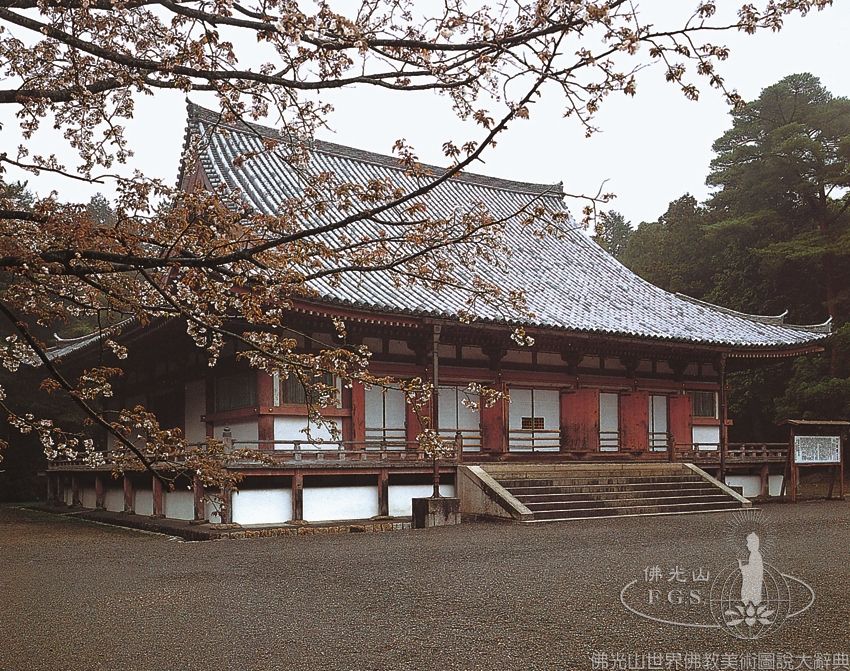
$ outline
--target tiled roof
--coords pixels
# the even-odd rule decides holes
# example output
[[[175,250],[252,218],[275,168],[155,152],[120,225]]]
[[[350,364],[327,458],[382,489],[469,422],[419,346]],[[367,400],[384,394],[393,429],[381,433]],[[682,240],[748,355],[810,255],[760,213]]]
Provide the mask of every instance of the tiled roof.
[[[479,306],[477,316],[481,321],[518,323],[550,329],[747,348],[798,346],[823,339],[831,331],[829,322],[811,327],[784,324],[784,316],[766,317],[743,314],[663,290],[638,277],[603,250],[578,227],[562,236],[537,237],[514,219],[505,232],[512,252],[505,260],[503,269],[481,263],[475,272],[506,290],[525,290],[533,317],[508,316],[489,306]],[[283,144],[275,150],[262,152],[262,136],[277,137],[274,130],[255,125],[227,126],[220,124],[218,114],[190,104],[188,133],[203,137],[199,160],[212,187],[238,190],[248,205],[266,214],[274,214],[285,199],[299,193],[300,177],[281,156]],[[399,286],[388,273],[347,274],[338,285],[320,280],[313,285],[325,301],[379,311],[453,318],[466,307],[464,292],[446,289],[437,292],[423,286]],[[484,203],[495,217],[507,217],[535,202],[554,212],[565,210],[561,185],[538,185],[465,173],[442,184],[424,197],[433,216],[448,216],[475,203]],[[333,173],[350,182],[389,178],[404,188],[414,188],[415,183],[400,170],[398,159],[316,140],[307,170]],[[359,222],[346,232],[351,236],[370,235],[370,226]],[[323,224],[338,213],[332,210],[307,225]],[[234,164],[235,159],[250,152],[260,152],[255,158]]]

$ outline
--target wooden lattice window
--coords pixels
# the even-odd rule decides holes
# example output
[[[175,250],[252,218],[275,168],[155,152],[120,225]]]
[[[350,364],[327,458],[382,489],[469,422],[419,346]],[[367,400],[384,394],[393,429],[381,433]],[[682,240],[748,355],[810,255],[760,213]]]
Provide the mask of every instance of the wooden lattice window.
[[[544,418],[540,417],[522,417],[521,423],[523,430],[544,430]]]

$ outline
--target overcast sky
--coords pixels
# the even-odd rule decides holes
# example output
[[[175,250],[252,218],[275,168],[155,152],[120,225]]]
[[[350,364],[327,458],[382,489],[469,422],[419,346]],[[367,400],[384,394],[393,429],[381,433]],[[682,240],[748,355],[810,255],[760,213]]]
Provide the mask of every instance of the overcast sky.
[[[606,179],[605,189],[619,195],[609,206],[620,211],[634,224],[659,217],[670,201],[688,192],[702,199],[708,194],[704,182],[712,156],[711,143],[731,125],[727,105],[719,93],[704,88],[700,102],[688,102],[677,89],[664,81],[662,71],[642,72],[636,98],[618,96],[607,99],[595,122],[603,131],[588,140],[575,120],[563,118],[560,100],[553,95],[533,107],[531,119],[515,123],[473,171],[506,178],[541,183],[563,182],[568,192],[595,192]],[[732,33],[716,40],[728,44],[734,51],[721,70],[731,88],[737,88],[746,100],[754,98],[764,88],[791,73],[813,72],[834,95],[850,96],[850,77],[847,70],[850,27],[850,1],[838,0],[835,6],[802,19],[794,17],[779,34],[760,33],[752,37]],[[332,100],[337,110],[330,119],[333,130],[320,133],[322,139],[389,154],[396,139],[403,137],[416,147],[421,160],[440,163],[442,142],[459,138],[447,99],[430,93],[396,96],[369,88],[345,92]],[[185,121],[185,106],[182,94],[159,92],[138,101],[136,118],[128,125],[128,136],[136,154],[130,167],[173,181],[176,177]],[[54,188],[67,200],[83,200],[104,187],[69,184],[47,176],[29,177],[30,183],[41,195]],[[11,150],[17,142],[9,108],[0,111],[3,128],[2,150]],[[34,144],[35,149],[55,151],[65,157],[55,139],[44,136]],[[669,0],[651,6],[651,11],[669,11]],[[191,96],[199,104],[210,104],[202,95]]]

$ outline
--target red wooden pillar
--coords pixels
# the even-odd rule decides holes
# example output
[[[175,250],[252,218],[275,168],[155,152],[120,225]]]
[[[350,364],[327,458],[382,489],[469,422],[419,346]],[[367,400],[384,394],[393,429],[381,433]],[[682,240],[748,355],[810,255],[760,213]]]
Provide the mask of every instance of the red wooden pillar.
[[[82,506],[81,493],[80,483],[79,476],[74,473],[71,477],[72,505],[73,506]]]
[[[379,515],[385,517],[389,516],[389,473],[387,469],[380,469],[378,477],[378,499]]]
[[[671,435],[674,449],[679,448],[691,449],[693,441],[691,399],[687,394],[681,394],[669,398],[669,431]]]
[[[135,490],[133,482],[130,476],[125,473],[123,479],[124,508],[123,512],[130,514],[134,514],[135,500]]]
[[[104,476],[100,474],[95,474],[95,497],[96,501],[95,505],[97,510],[105,510],[105,500],[106,488],[104,480]]]
[[[274,415],[269,414],[269,410],[274,406],[274,378],[270,375],[262,371],[257,371],[258,433],[259,448],[274,450]]]
[[[303,475],[301,471],[296,471],[292,477],[291,490],[292,512],[292,522],[299,522],[303,521]]]
[[[431,416],[430,408],[427,404],[418,409],[414,409],[413,404],[405,403],[405,439],[407,443],[407,448],[414,450],[418,449],[417,438],[422,432],[423,428],[423,421]],[[421,415],[422,422],[417,414]]]
[[[202,521],[206,519],[205,512],[205,489],[203,483],[199,477],[195,476],[192,481],[193,499],[193,505],[194,521]]]
[[[152,517],[159,518],[164,517],[164,499],[162,483],[160,479],[154,476],[152,479]]]
[[[508,402],[504,397],[495,402],[491,407],[481,407],[480,412],[481,434],[481,447],[483,453],[503,453],[507,451],[507,421],[506,421]],[[506,389],[504,384],[498,383],[494,386],[504,393]]]
[[[649,399],[648,391],[635,391],[626,393],[620,394],[620,443],[621,449],[640,452],[647,452],[649,447],[648,409]]]
[[[561,451],[579,451],[594,452],[599,450],[599,390],[586,388],[561,393],[560,423],[561,433]]]
[[[349,406],[351,414],[348,422],[349,428],[349,433],[346,439],[352,442],[350,449],[364,449],[366,437],[366,401],[365,388],[362,383],[354,382],[349,392]]]

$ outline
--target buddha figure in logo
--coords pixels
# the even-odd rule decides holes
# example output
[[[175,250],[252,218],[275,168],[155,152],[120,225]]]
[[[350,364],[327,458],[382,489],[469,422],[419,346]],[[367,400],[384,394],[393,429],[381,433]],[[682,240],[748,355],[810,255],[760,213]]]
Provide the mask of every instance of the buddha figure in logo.
[[[739,568],[742,577],[741,590],[741,600],[743,604],[760,605],[762,599],[764,571],[763,559],[759,547],[759,536],[753,531],[746,538],[749,555],[746,563],[742,560],[738,560]]]

